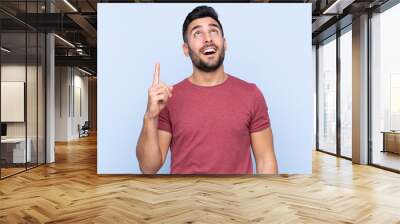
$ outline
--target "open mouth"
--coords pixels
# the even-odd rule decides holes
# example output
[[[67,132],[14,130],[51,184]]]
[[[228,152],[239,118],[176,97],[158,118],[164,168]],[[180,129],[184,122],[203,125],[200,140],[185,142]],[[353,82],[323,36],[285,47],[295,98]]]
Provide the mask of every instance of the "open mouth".
[[[207,56],[215,54],[217,52],[216,47],[210,46],[212,47],[208,47],[203,50],[202,49],[202,54],[206,55]]]

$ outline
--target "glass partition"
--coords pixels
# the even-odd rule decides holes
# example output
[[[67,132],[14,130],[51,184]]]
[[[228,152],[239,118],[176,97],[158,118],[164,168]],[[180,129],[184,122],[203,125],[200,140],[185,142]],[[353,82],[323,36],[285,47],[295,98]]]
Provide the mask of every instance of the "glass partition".
[[[1,138],[0,151],[0,178],[4,178],[41,164],[45,163],[45,61],[46,57],[45,46],[46,43],[45,34],[26,23],[22,22],[14,17],[23,16],[25,12],[32,13],[41,13],[45,12],[45,1],[0,1],[0,7],[7,10],[14,10],[13,13],[7,14],[2,11],[0,13],[0,45],[1,49],[0,64],[1,69],[0,78],[1,83],[0,88],[1,92],[0,103]]]
[[[38,62],[37,67],[38,71],[37,78],[37,103],[38,101],[37,110],[37,127],[38,131],[37,136],[37,142],[38,154],[37,161],[39,165],[45,163],[46,158],[45,151],[45,95],[46,91],[45,90],[46,85],[45,82],[46,81],[45,76],[46,55],[45,48],[46,43],[45,34],[42,33],[38,33]]]
[[[27,107],[26,106],[27,114],[27,150],[31,152],[30,155],[30,160],[27,164],[28,168],[36,166],[38,161],[38,149],[37,139],[38,125],[37,127],[38,118],[37,120],[38,114],[38,101],[37,103],[38,93],[37,83],[38,75],[38,47],[37,49],[38,41],[38,36],[36,32],[28,32],[27,35],[27,70],[27,97],[26,101]]]
[[[26,62],[27,58],[26,45],[26,32],[4,33],[1,34],[1,45],[2,49],[1,64],[1,104],[0,108],[1,114],[2,135],[1,140],[1,156],[2,166],[1,175],[4,177],[20,172],[26,169],[26,162],[31,162],[31,151],[26,149],[26,108],[25,104],[26,94],[26,81],[27,69]]]
[[[318,113],[319,117],[318,122],[318,149],[324,151],[336,154],[336,39],[335,36],[325,42],[319,45],[318,50]]]

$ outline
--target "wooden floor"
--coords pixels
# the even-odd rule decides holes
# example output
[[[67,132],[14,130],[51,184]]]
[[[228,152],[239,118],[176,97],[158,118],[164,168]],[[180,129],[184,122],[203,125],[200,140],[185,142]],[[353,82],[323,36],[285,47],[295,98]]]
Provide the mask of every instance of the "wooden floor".
[[[21,172],[26,170],[25,166],[24,168],[1,168],[1,176],[2,178],[5,177]]]
[[[400,175],[368,166],[352,165],[350,161],[336,158],[319,152],[314,152],[313,175],[218,177],[177,177],[105,176],[97,176],[96,171],[96,138],[91,137],[66,144],[56,144],[56,163],[39,167],[0,181],[0,223],[173,223],[374,223],[400,223]]]
[[[36,165],[38,164],[27,164],[27,166],[26,168],[24,164],[23,165],[19,165],[19,167],[13,167],[1,168],[1,178],[5,178],[9,176],[14,175],[21,172],[26,171],[28,169],[32,169],[38,166]]]
[[[400,170],[400,154],[398,154],[390,152],[382,152],[378,150],[375,150],[373,154],[373,163],[379,165],[387,167],[398,170]]]

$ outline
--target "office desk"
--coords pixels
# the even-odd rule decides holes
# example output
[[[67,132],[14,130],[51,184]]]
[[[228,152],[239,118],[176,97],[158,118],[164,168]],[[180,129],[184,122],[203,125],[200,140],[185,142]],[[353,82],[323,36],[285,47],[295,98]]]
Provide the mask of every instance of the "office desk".
[[[25,138],[7,138],[5,139],[1,139],[1,147],[2,153],[1,151],[2,158],[6,160],[6,162],[13,163],[20,163],[31,162],[31,146],[32,142],[30,138],[27,138],[27,149],[25,153]]]
[[[400,154],[400,132],[398,131],[395,132],[391,131],[385,131],[380,133],[383,133],[383,151],[381,152],[390,152]]]

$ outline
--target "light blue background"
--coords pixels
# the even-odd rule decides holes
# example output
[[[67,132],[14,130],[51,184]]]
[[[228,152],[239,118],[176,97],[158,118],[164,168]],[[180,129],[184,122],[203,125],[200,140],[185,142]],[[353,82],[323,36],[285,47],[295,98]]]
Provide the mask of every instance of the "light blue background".
[[[189,76],[192,71],[191,59],[185,57],[182,50],[182,24],[187,14],[195,7],[202,4],[153,4],[149,3],[137,4],[107,4],[98,4],[98,155],[98,174],[123,174],[140,173],[136,156],[136,144],[141,128],[147,101],[147,91],[152,81],[154,66],[158,60],[161,65],[161,80],[169,84],[174,84]],[[225,71],[249,82],[256,83],[263,93],[268,104],[274,139],[275,150],[280,173],[311,173],[313,138],[313,99],[314,85],[312,72],[311,17],[311,4],[281,4],[245,3],[225,4],[206,4],[214,7],[218,13],[223,27],[228,46],[225,61]],[[169,173],[169,157],[159,173]]]

